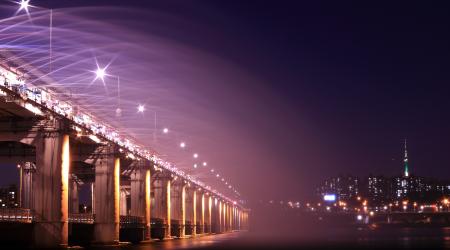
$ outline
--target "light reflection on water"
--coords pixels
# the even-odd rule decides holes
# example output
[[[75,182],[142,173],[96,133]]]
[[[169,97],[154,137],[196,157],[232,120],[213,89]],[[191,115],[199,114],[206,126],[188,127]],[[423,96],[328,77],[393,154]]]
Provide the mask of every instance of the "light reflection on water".
[[[219,246],[235,242],[240,236],[241,238],[242,233],[228,233],[224,234],[214,235],[199,236],[194,238],[178,239],[167,240],[161,241],[157,241],[143,244],[131,245],[122,246],[121,249],[134,250],[143,250],[166,249],[193,249],[213,247]]]
[[[123,246],[122,249],[137,250],[174,249],[214,249],[218,247],[227,248],[276,248],[282,246],[315,246],[319,247],[342,246],[348,246],[362,248],[385,247],[399,247],[403,248],[420,247],[432,248],[436,247],[443,248],[450,248],[450,228],[379,228],[373,229],[352,227],[354,228],[329,228],[323,231],[321,235],[315,235],[312,237],[298,234],[296,238],[288,236],[284,238],[280,238],[275,235],[271,237],[267,235],[260,235],[257,233],[232,233],[218,235],[197,237],[190,239],[179,239],[135,245]]]

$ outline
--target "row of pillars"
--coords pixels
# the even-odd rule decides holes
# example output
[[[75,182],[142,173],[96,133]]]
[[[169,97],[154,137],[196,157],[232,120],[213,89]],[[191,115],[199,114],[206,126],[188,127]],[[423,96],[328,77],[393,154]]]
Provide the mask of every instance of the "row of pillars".
[[[171,226],[174,221],[178,223],[181,237],[185,236],[187,231],[186,224],[188,220],[192,225],[192,236],[198,233],[220,233],[247,228],[248,213],[228,202],[223,201],[206,193],[202,190],[191,186],[184,181],[161,171],[157,171],[152,175],[150,164],[146,166],[142,165],[133,171],[130,177],[131,183],[130,190],[131,206],[128,210],[123,195],[121,199],[120,173],[121,161],[114,146],[105,146],[101,157],[94,162],[95,168],[95,181],[93,185],[92,208],[94,215],[94,244],[117,244],[119,240],[121,204],[123,213],[144,218],[145,224],[145,238],[150,240],[151,218],[158,218],[162,220],[165,226],[164,238],[170,238],[172,234]],[[69,212],[74,213],[78,212],[78,185],[69,178],[70,158],[69,135],[63,133],[53,132],[36,138],[36,165],[31,182],[24,176],[24,189],[31,189],[26,187],[27,183],[31,183],[33,197],[26,199],[30,208],[34,209],[34,244],[38,247],[55,247],[68,245],[68,222]],[[31,195],[26,193],[20,197]]]

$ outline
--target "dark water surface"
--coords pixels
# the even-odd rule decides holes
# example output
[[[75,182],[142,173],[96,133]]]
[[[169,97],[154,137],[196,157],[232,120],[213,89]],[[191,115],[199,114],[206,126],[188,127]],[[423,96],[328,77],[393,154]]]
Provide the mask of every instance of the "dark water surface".
[[[321,232],[312,229],[310,234],[298,235],[274,235],[263,234],[256,232],[244,232],[205,236],[188,239],[178,239],[134,245],[128,245],[120,247],[120,249],[139,250],[168,249],[300,249],[342,249],[405,248],[418,248],[427,249],[450,248],[450,227],[446,228],[386,228],[380,229],[358,228],[347,228],[330,228]]]

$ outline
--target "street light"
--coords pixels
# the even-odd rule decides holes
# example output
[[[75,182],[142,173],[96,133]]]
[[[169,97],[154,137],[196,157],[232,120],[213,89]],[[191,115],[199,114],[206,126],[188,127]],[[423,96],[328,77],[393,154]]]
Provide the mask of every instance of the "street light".
[[[203,166],[207,166],[207,162],[203,162]]]
[[[194,153],[193,156],[194,158],[198,158],[198,154],[196,153]]]
[[[139,113],[142,113],[146,110],[145,109],[144,105],[138,105],[138,109],[137,107]]]
[[[21,0],[20,2],[16,2],[20,5],[20,7],[17,12],[17,13],[21,11],[21,10],[25,10],[27,14],[29,12],[28,9],[30,6],[29,2],[31,1],[29,0]]]
[[[186,146],[185,142],[181,142],[180,145],[181,148],[185,148]]]
[[[163,131],[164,134],[167,134],[169,132],[168,128],[164,128]]]
[[[105,69],[106,68],[100,68],[98,67],[95,73],[96,73],[96,78],[95,80],[100,78],[103,82],[104,80],[104,78],[106,74]]]

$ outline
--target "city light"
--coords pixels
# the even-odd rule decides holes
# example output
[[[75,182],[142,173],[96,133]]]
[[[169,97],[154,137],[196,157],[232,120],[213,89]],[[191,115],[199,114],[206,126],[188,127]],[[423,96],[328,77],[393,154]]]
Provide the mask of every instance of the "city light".
[[[202,166],[203,164],[203,166],[207,166],[207,162],[203,162]]]
[[[194,153],[193,156],[194,158],[198,158],[198,154],[196,153]]]
[[[197,168],[197,164],[194,164],[193,167],[196,168]]]
[[[336,199],[336,195],[334,194],[326,194],[323,196],[323,200],[326,201],[335,201]]]
[[[169,132],[168,128],[164,128],[163,131],[164,134],[167,134]]]
[[[181,142],[180,145],[181,148],[185,148],[186,146],[185,142]]]

